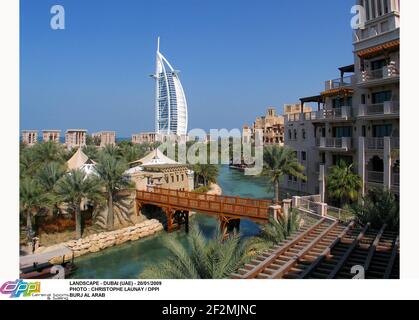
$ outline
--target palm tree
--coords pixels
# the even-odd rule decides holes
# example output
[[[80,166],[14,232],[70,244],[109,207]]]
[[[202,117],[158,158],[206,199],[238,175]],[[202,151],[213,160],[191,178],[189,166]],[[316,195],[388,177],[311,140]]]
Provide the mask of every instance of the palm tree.
[[[140,276],[141,278],[156,279],[220,279],[227,278],[253,257],[257,253],[252,251],[248,241],[241,240],[239,234],[234,234],[225,239],[222,232],[218,229],[215,237],[211,239],[207,240],[197,226],[193,225],[190,233],[188,237],[188,248],[184,246],[182,242],[172,236],[166,235],[162,240],[164,245],[169,251],[169,256],[167,261],[159,265],[149,265]]]
[[[353,171],[353,164],[348,165],[346,162],[341,160],[337,165],[332,167],[330,173],[327,177],[327,188],[330,197],[339,201],[341,205],[344,204],[358,200],[359,191],[362,186],[362,181],[360,177]]]
[[[76,237],[81,239],[82,235],[81,206],[83,201],[88,200],[92,202],[101,202],[103,198],[101,183],[96,177],[87,176],[82,170],[76,169],[78,170],[72,170],[59,179],[55,186],[55,193],[62,202],[68,205],[69,208],[75,212],[76,232]]]
[[[100,158],[98,163],[96,167],[96,171],[106,190],[107,194],[108,216],[107,221],[107,225],[108,229],[112,229],[114,226],[114,211],[113,213],[114,198],[119,191],[127,189],[131,187],[132,185],[129,178],[125,173],[128,168],[127,164],[122,160],[116,158],[107,154],[103,154]]]
[[[385,223],[388,230],[399,231],[399,202],[391,191],[379,188],[374,189],[370,189],[360,202],[352,205],[350,209],[354,216],[357,223],[364,225],[367,223],[371,223],[371,227],[377,229],[381,228]]]
[[[55,142],[51,141],[47,141],[49,142],[45,142],[37,144],[33,147],[32,146],[34,154],[35,158],[35,159],[38,163],[43,164],[46,162],[58,162],[63,163],[64,161],[64,152],[65,154],[63,147],[59,144]]]
[[[218,166],[209,164],[199,164],[199,163],[192,166],[192,170],[194,171],[195,177],[195,188],[201,180],[204,186],[208,186],[209,183],[215,183],[219,173],[219,169]]]
[[[269,223],[261,226],[261,231],[256,237],[251,240],[252,245],[254,245],[259,248],[268,248],[277,245],[286,239],[292,234],[300,229],[301,222],[301,218],[299,212],[295,209],[291,209],[287,215],[280,215],[278,220],[270,219]]]
[[[121,153],[126,162],[129,163],[139,159],[145,155],[146,151],[145,147],[141,145],[122,145],[124,146],[120,146]]]
[[[48,210],[53,213],[59,211],[59,201],[56,196],[54,192],[54,187],[57,182],[65,173],[65,168],[62,164],[55,162],[51,162],[43,165],[38,171],[36,175],[36,178],[40,186],[43,190],[46,198],[47,198]]]
[[[107,144],[101,151],[99,157],[103,155],[108,155],[115,158],[121,158],[121,152],[120,148],[116,145]]]
[[[88,144],[82,148],[82,151],[91,159],[95,161],[97,160],[98,154],[98,148],[96,145],[92,144]]]
[[[34,151],[27,147],[20,150],[20,176],[23,177],[33,176],[36,171],[37,167]]]
[[[39,211],[44,205],[46,200],[44,194],[44,192],[38,182],[34,179],[26,178],[21,181],[20,186],[20,207],[26,217],[26,229],[27,233],[28,241],[31,241],[33,232],[32,229],[32,216],[36,215]]]
[[[280,197],[279,186],[281,177],[286,175],[290,175],[303,180],[306,180],[306,176],[303,174],[304,166],[299,163],[297,159],[296,154],[294,150],[288,147],[271,146],[264,149],[264,167],[262,173],[262,175],[269,177],[270,181],[274,186],[274,191],[275,197],[274,199],[275,203],[279,203]]]
[[[52,192],[55,185],[58,180],[64,175],[65,171],[65,169],[63,165],[59,163],[55,162],[51,162],[44,165],[43,165],[37,173],[36,177],[39,183],[46,193],[47,192]]]

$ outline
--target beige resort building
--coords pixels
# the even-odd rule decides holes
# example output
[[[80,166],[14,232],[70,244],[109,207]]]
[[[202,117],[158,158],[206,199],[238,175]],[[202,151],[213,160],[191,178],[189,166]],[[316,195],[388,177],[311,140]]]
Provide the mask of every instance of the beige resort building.
[[[104,147],[107,145],[115,145],[116,141],[116,132],[114,131],[101,131],[92,134],[92,138],[98,138],[100,141],[100,147]]]
[[[61,130],[42,130],[42,141],[45,142],[54,142],[59,143],[60,141]]]
[[[314,112],[304,112],[303,110],[298,114],[288,116],[285,121],[285,144],[294,148],[300,161],[306,167],[307,183],[288,176],[282,183],[283,188],[310,194],[319,194],[319,173],[327,174],[328,170],[340,160],[353,164],[363,183],[362,193],[371,187],[385,187],[398,194],[399,190],[399,74],[400,63],[399,54],[399,23],[400,19],[398,1],[385,0],[380,8],[368,7],[366,29],[357,31],[354,37],[354,64],[339,68],[340,78],[325,81],[325,90],[317,96],[302,98],[300,103],[315,103],[319,108]],[[371,5],[371,1],[366,0],[357,3]]]
[[[22,143],[23,143],[29,146],[32,146],[38,142],[38,131],[36,130],[23,130],[21,135],[22,137]]]
[[[66,131],[65,138],[65,144],[68,149],[70,149],[78,147],[82,147],[86,145],[86,142],[87,130],[83,129],[69,129]]]
[[[284,128],[285,116],[292,114],[299,113],[301,108],[299,104],[288,104],[284,106],[284,115],[277,115],[275,107],[269,107],[266,112],[266,115],[262,116],[256,118],[252,126],[244,125],[242,131],[242,138],[244,143],[250,143],[255,141],[256,130],[261,130],[263,137],[263,141],[264,145],[284,145]],[[307,112],[311,111],[311,107],[307,106],[303,108]]]
[[[132,136],[132,143],[135,144],[149,143],[151,144],[156,142],[159,141],[158,136],[158,134],[154,132],[142,132],[144,133],[140,133],[134,134]]]
[[[194,188],[194,173],[185,165],[177,162],[164,155],[159,149],[156,149],[141,159],[138,160],[131,163],[132,167],[128,170],[126,172],[135,184],[137,190],[145,190],[149,187],[157,187],[185,191],[192,191]]]

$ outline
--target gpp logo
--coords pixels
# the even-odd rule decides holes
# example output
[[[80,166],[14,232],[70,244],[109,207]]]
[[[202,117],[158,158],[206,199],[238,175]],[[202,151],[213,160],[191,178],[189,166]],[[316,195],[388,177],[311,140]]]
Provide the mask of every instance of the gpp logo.
[[[25,297],[29,297],[33,295],[35,293],[40,293],[41,282],[26,282],[22,280],[17,280],[15,281],[8,281],[3,284],[0,288],[0,292],[3,294],[10,294],[10,298],[17,298],[21,296]]]

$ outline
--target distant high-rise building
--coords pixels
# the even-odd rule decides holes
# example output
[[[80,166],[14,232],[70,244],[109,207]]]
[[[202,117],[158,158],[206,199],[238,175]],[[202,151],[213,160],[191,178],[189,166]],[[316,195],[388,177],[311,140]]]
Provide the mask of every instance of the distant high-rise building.
[[[174,69],[168,61],[160,52],[160,38],[158,38],[158,43],[156,55],[156,70],[153,77],[156,81],[156,95],[155,99],[156,119],[156,133],[164,135],[177,135],[179,136],[186,135],[188,122],[187,107],[187,103],[184,91],[181,83],[179,79],[179,71]]]

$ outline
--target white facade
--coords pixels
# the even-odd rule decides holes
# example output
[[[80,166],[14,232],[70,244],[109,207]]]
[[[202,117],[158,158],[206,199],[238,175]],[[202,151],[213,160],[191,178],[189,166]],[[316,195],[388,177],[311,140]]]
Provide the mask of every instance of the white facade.
[[[156,133],[164,135],[176,135],[181,136],[187,134],[188,118],[186,97],[181,83],[179,79],[179,71],[174,69],[168,61],[160,52],[160,39],[158,39],[158,43],[156,55],[156,70],[153,77],[156,81],[156,94],[155,101],[156,123]]]
[[[285,177],[282,188],[312,194],[319,194],[319,166],[324,165],[326,177],[330,168],[342,160],[353,165],[358,174],[362,179],[362,193],[371,188],[383,187],[399,194],[399,121],[400,115],[399,96],[400,68],[399,45],[400,41],[399,28],[400,23],[399,0],[358,0],[357,4],[363,5],[367,10],[365,29],[354,31],[354,64],[340,68],[340,78],[326,81],[324,90],[320,95],[301,99],[310,102],[318,102],[318,110],[314,112],[303,112],[288,116],[285,121],[285,145],[295,148],[300,162],[306,167],[307,183],[291,177]]]

